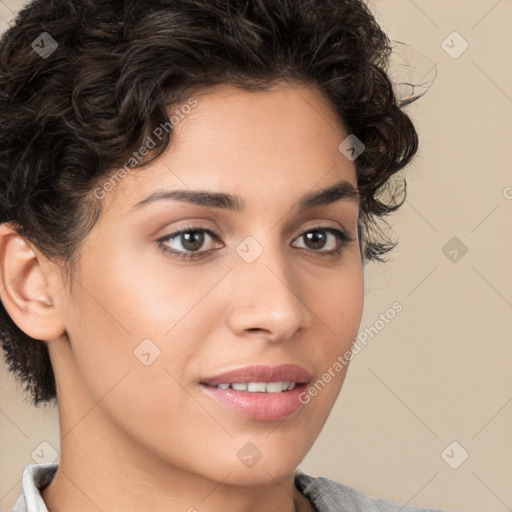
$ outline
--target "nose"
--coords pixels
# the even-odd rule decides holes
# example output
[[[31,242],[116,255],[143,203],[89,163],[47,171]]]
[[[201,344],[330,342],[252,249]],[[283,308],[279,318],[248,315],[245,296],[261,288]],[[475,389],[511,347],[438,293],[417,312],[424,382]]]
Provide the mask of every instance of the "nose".
[[[304,296],[305,284],[298,273],[290,265],[286,265],[283,255],[276,251],[272,254],[267,249],[255,261],[249,263],[240,258],[236,258],[235,267],[230,273],[230,304],[227,310],[227,321],[233,333],[241,337],[263,337],[276,342],[292,338],[297,331],[306,329],[311,325],[314,314],[308,301],[308,297]]]

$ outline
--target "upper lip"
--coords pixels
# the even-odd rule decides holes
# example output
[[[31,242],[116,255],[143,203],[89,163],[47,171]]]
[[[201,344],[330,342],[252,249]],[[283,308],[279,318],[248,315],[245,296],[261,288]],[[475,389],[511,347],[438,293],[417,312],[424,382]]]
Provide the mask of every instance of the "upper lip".
[[[241,368],[227,371],[221,374],[208,378],[202,379],[201,383],[213,386],[224,383],[230,384],[234,383],[267,382],[292,381],[298,383],[308,383],[311,379],[311,374],[304,368],[294,364],[285,364],[277,366],[257,365],[248,366]]]

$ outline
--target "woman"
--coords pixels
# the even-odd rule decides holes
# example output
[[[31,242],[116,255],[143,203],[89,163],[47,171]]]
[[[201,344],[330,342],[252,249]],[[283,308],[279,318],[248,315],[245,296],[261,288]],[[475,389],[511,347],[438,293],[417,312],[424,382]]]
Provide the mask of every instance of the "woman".
[[[59,462],[28,466],[14,511],[107,510],[226,511],[428,510],[370,498],[343,484],[302,474],[297,468],[322,429],[340,391],[348,366],[339,356],[349,352],[358,330],[363,309],[363,265],[382,258],[395,244],[384,236],[375,220],[401,206],[393,198],[384,202],[379,194],[410,161],[417,150],[417,134],[394,95],[385,71],[390,43],[363,2],[324,0],[189,0],[138,2],[54,0],[28,4],[2,39],[0,54],[1,108],[1,258],[2,340],[7,362],[36,404],[54,401],[58,404],[61,441]]]

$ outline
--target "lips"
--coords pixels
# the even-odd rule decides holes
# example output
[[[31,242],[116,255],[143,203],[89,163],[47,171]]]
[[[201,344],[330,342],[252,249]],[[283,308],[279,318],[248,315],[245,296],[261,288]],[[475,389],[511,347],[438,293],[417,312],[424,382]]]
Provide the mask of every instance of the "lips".
[[[311,381],[311,376],[307,370],[295,364],[286,364],[274,367],[262,365],[258,365],[248,366],[240,369],[228,371],[210,378],[202,379],[201,383],[210,386],[216,386],[220,384],[224,384],[260,382],[282,382],[286,381],[301,384]]]
[[[200,388],[208,396],[224,408],[228,408],[238,414],[255,420],[270,421],[282,420],[294,413],[304,405],[299,398],[311,380],[311,374],[305,369],[292,363],[275,367],[260,365],[250,366],[236,370],[229,371],[209,378],[202,379]]]

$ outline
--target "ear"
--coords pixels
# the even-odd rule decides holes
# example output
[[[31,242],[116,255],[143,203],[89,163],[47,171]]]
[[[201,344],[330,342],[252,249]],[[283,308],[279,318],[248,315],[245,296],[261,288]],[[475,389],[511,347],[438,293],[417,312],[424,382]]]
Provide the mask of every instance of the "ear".
[[[21,235],[7,223],[2,223],[0,227],[0,297],[7,312],[13,321],[24,333],[33,338],[46,341],[50,341],[59,337],[66,331],[60,312],[53,302],[55,298],[50,295],[49,278],[52,270],[46,258],[29,243],[26,238]]]

